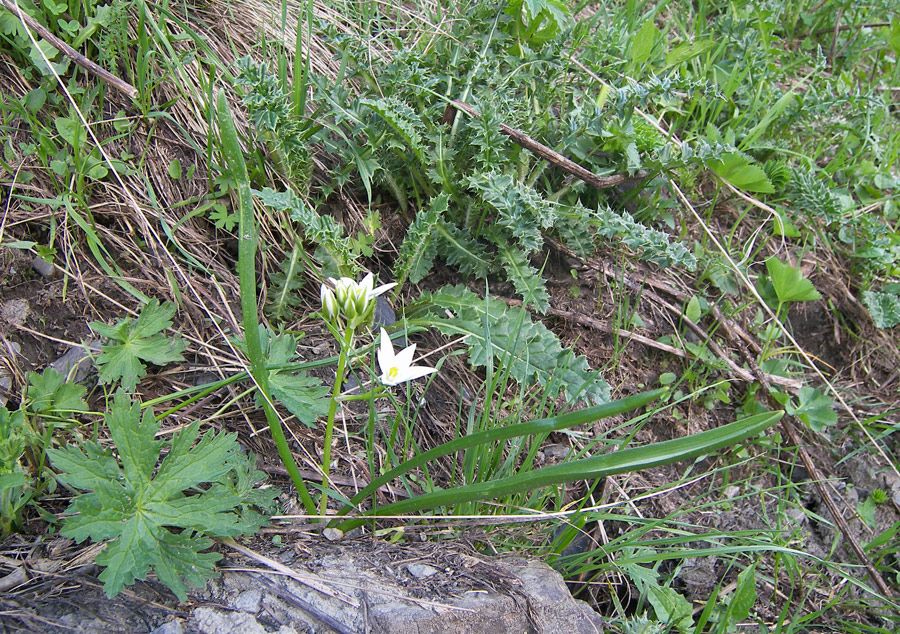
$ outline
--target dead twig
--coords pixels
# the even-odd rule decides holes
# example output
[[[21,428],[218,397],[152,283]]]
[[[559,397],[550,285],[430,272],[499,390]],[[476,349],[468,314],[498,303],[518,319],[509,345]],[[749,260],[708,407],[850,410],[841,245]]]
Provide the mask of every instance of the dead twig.
[[[9,11],[58,50],[88,72],[102,79],[131,98],[136,98],[138,94],[137,89],[79,53],[66,43],[53,34],[29,15],[22,11],[15,0],[0,0],[0,5]]]
[[[554,165],[578,178],[597,189],[607,189],[621,184],[626,181],[638,179],[644,177],[641,172],[635,176],[620,174],[602,177],[597,175],[551,149],[520,131],[501,123],[498,127],[500,131],[516,143]],[[454,99],[447,108],[461,110],[473,117],[480,118],[480,114],[470,105]]]

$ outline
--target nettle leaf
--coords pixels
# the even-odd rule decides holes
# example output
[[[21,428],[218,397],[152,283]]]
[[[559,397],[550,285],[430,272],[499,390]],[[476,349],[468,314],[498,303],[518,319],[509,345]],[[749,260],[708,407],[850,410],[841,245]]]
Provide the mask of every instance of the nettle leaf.
[[[101,352],[96,361],[101,382],[109,384],[121,378],[121,386],[132,391],[140,378],[146,374],[144,362],[160,365],[183,360],[182,354],[187,344],[179,337],[168,337],[160,333],[172,325],[172,318],[176,311],[176,306],[168,301],[161,305],[155,297],[142,308],[140,315],[136,320],[125,318],[118,321],[115,326],[109,326],[100,322],[92,322],[88,325],[100,336],[106,337],[109,341],[101,346]]]
[[[801,271],[783,263],[773,256],[766,260],[766,265],[774,290],[780,302],[799,302],[820,300],[821,296],[810,281],[802,277]]]
[[[563,349],[556,335],[542,324],[533,322],[528,311],[520,307],[509,307],[501,301],[480,298],[463,286],[447,286],[434,293],[424,295],[421,301],[426,306],[430,305],[451,311],[452,317],[444,316],[446,310],[434,311],[438,314],[428,318],[429,323],[446,335],[466,335],[471,365],[478,367],[487,366],[490,354],[499,362],[507,365],[511,376],[520,383],[529,384],[536,381],[546,388],[557,391],[564,390],[569,402],[582,401],[599,404],[610,400],[609,386],[596,371],[591,371],[585,358]],[[485,321],[491,330],[485,333]]]
[[[37,414],[48,414],[53,413],[64,414],[72,412],[87,412],[87,406],[83,399],[86,390],[83,386],[66,382],[64,377],[48,366],[41,375],[34,372],[27,373],[28,386],[26,392],[26,396],[29,402],[28,409]]]
[[[105,421],[116,447],[118,458],[94,442],[48,450],[48,456],[59,473],[58,479],[69,486],[89,491],[75,497],[69,506],[61,534],[81,542],[89,538],[95,541],[110,540],[106,548],[96,559],[97,564],[105,567],[100,577],[109,598],[116,595],[127,585],[144,578],[152,570],[183,602],[187,599],[185,581],[197,587],[213,574],[219,554],[202,552],[211,545],[210,537],[234,537],[253,527],[236,512],[247,501],[238,493],[247,491],[247,482],[258,475],[241,452],[235,434],[208,432],[197,442],[200,424],[196,421],[168,440],[156,439],[160,427],[149,407],[142,415],[140,405],[120,389],[116,393]],[[240,490],[235,485],[236,481],[244,484]]]

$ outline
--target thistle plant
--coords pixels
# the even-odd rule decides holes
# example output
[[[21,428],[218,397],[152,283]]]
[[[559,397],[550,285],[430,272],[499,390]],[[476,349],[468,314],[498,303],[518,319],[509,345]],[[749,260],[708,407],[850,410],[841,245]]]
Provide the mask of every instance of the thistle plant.
[[[355,338],[358,330],[367,329],[373,322],[377,297],[395,287],[396,282],[375,287],[373,275],[369,273],[358,283],[351,278],[343,277],[338,280],[330,279],[320,288],[320,297],[322,304],[321,316],[339,344],[339,354],[335,380],[327,415],[322,464],[324,488],[320,501],[320,515],[326,515],[328,497],[327,490],[335,416],[341,399],[341,390],[354,350]],[[377,358],[381,373],[379,380],[383,386],[392,386],[436,372],[434,368],[412,365],[415,348],[414,344],[395,354],[387,332],[382,327]],[[373,385],[371,398],[383,396],[385,391]]]

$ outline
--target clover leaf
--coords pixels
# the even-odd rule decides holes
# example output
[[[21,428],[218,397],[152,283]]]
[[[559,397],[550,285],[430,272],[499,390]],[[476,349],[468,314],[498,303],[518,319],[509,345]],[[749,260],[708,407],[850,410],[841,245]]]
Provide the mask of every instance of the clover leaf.
[[[134,581],[144,579],[150,570],[182,600],[186,602],[186,582],[199,587],[214,573],[214,565],[222,555],[204,552],[211,544],[209,537],[232,537],[257,530],[265,518],[247,507],[247,503],[270,506],[272,495],[252,493],[249,482],[262,476],[242,454],[233,434],[208,432],[198,441],[199,425],[196,421],[168,440],[158,439],[159,425],[149,407],[141,416],[141,406],[119,388],[105,420],[118,456],[94,441],[47,450],[60,482],[73,488],[90,491],[76,496],[69,505],[61,534],[81,542],[89,538],[95,541],[110,540],[105,550],[96,557],[96,564],[106,567],[99,577],[109,598]],[[167,447],[163,460],[159,454]]]
[[[113,327],[99,322],[90,322],[90,327],[98,334],[110,340],[101,346],[101,352],[96,361],[99,368],[99,378],[104,383],[111,383],[120,378],[122,387],[130,391],[134,389],[140,377],[146,374],[144,362],[161,365],[171,362],[184,360],[181,354],[187,346],[181,338],[169,338],[160,333],[172,325],[172,318],[176,311],[176,306],[168,302],[161,305],[156,298],[144,306],[136,321],[129,318],[120,319]]]

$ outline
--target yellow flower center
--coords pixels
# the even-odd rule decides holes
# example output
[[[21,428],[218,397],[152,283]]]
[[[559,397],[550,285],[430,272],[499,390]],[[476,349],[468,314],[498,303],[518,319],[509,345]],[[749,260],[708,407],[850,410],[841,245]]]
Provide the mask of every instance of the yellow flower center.
[[[397,367],[391,367],[388,372],[387,375],[390,379],[393,379],[397,377],[399,373],[399,371]]]

